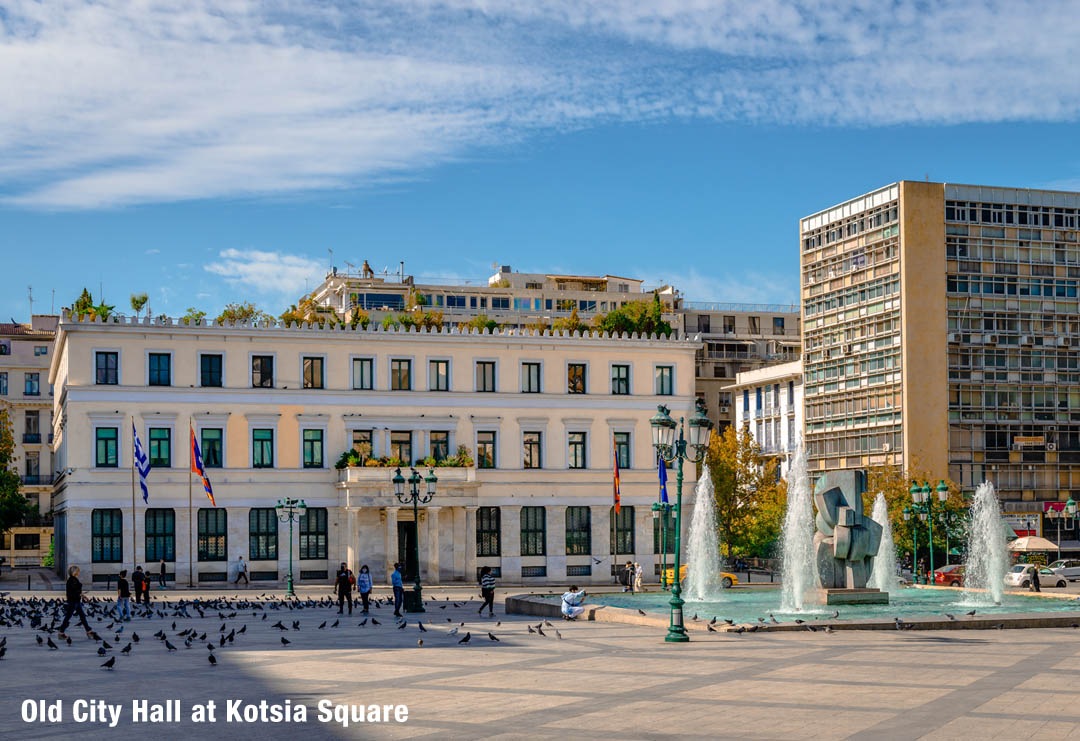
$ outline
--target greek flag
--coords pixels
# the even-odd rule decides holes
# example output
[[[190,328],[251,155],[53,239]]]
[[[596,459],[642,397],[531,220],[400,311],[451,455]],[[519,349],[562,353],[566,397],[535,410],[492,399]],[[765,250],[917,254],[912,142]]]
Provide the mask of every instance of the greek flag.
[[[132,426],[133,432],[133,442],[134,448],[133,457],[135,468],[139,476],[139,482],[142,492],[144,503],[148,503],[148,494],[147,477],[150,472],[151,468],[147,454],[144,450],[133,422]]]

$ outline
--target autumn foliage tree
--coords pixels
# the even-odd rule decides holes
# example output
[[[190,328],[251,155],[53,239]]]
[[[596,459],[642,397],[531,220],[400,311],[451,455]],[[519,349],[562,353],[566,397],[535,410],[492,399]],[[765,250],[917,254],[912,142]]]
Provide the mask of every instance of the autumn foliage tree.
[[[32,508],[27,499],[19,492],[20,480],[15,470],[14,439],[10,408],[5,404],[0,404],[0,533],[18,524],[30,513]]]

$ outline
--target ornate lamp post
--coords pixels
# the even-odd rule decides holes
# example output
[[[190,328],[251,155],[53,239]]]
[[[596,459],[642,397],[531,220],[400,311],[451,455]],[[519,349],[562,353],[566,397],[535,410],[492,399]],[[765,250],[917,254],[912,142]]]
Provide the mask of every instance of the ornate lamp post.
[[[666,575],[666,538],[669,520],[674,506],[666,502],[656,502],[651,507],[653,520],[659,520],[660,530],[661,572],[661,581],[662,589],[667,590]]]
[[[929,535],[929,558],[930,574],[934,574],[933,535],[934,512],[932,491],[928,482],[924,482],[921,487],[914,481],[910,490],[913,502],[912,512],[918,515],[918,519],[928,523]],[[944,504],[948,496],[948,487],[942,479],[935,489],[939,502]],[[921,574],[917,577],[923,578]]]
[[[650,421],[653,443],[658,456],[666,462],[678,461],[677,474],[677,501],[673,511],[675,526],[674,574],[670,604],[670,624],[665,640],[669,642],[689,642],[683,620],[683,608],[684,602],[681,598],[680,569],[681,542],[683,462],[687,461],[695,464],[704,460],[708,442],[713,423],[707,418],[704,401],[698,398],[695,411],[688,422],[690,440],[685,439],[682,417],[677,424],[670,416],[668,407],[658,404],[658,411]],[[677,441],[674,436],[677,428],[679,432]]]
[[[306,511],[306,503],[301,499],[286,498],[277,502],[275,508],[279,521],[289,523],[289,567],[288,571],[286,596],[295,596],[293,570],[293,522],[299,519]]]
[[[415,613],[424,613],[420,572],[419,530],[418,503],[427,504],[434,496],[437,480],[433,470],[429,468],[428,476],[423,477],[414,469],[410,469],[411,473],[407,481],[403,476],[400,467],[395,472],[392,481],[396,498],[403,504],[412,504],[416,531],[414,539],[416,570],[413,592],[405,594],[404,605],[406,612]],[[422,494],[419,487],[421,481],[426,482],[426,489]],[[409,491],[405,487],[405,483],[409,483]]]

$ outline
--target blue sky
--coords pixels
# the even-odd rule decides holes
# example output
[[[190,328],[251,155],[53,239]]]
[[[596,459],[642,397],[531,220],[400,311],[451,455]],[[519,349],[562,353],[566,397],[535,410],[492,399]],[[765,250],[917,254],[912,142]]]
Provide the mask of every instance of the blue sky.
[[[1080,26],[1074,3],[741,2],[536,0],[525,5],[476,0],[409,0],[397,3],[187,3],[182,11],[162,3],[0,1],[0,249],[6,266],[0,320],[27,316],[26,286],[33,284],[37,311],[68,304],[84,285],[123,308],[131,291],[148,291],[154,313],[180,314],[190,305],[214,312],[227,301],[250,298],[276,314],[318,280],[331,260],[395,267],[399,259],[414,276],[484,279],[495,261],[525,271],[610,272],[677,284],[691,300],[796,301],[798,217],[900,178],[1040,187],[1080,188],[1080,150],[1075,146],[1080,84],[1071,44]]]

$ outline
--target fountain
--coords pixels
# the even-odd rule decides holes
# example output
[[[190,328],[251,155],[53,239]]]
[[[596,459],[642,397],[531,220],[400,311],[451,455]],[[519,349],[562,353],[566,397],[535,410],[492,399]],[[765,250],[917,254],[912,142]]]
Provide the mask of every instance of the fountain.
[[[706,601],[717,597],[722,589],[719,583],[721,564],[716,526],[714,491],[713,484],[708,466],[703,466],[703,471],[695,488],[694,504],[687,549],[687,572],[682,595],[688,601]]]
[[[971,507],[964,584],[965,600],[977,604],[1001,604],[1004,592],[1004,579],[1008,566],[1007,542],[1004,536],[999,505],[992,482],[985,482],[977,488]]]
[[[818,584],[814,543],[814,522],[813,499],[809,484],[805,446],[799,443],[789,469],[788,478],[787,505],[783,524],[781,545],[782,565],[782,589],[781,612],[801,612],[805,603],[811,600]]]
[[[878,493],[875,498],[872,513],[872,519],[882,527],[882,536],[877,556],[874,558],[871,577],[866,586],[893,593],[899,589],[899,582],[897,571],[896,553],[887,503],[883,493]]]

